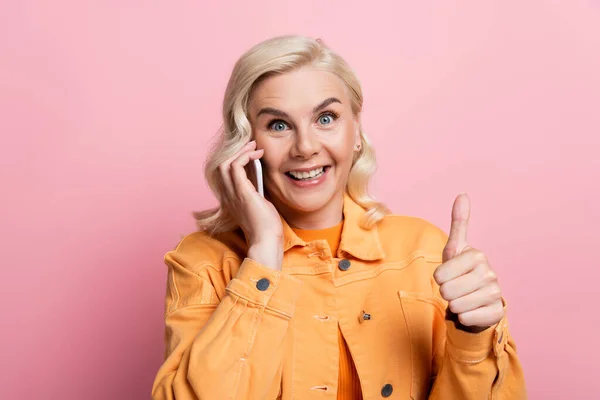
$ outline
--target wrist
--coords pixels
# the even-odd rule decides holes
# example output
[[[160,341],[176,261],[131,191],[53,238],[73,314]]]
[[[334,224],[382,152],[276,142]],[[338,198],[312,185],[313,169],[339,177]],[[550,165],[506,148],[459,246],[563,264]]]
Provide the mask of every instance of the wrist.
[[[281,270],[281,267],[283,255],[283,247],[280,241],[273,240],[271,241],[263,241],[256,243],[250,245],[248,252],[248,257],[258,263],[275,270]]]

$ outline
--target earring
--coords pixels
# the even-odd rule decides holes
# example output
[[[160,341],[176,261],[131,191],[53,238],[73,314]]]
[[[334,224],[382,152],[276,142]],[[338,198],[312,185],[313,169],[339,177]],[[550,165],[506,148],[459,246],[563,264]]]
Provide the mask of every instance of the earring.
[[[357,144],[356,143],[355,148],[357,151],[361,149],[361,144]]]

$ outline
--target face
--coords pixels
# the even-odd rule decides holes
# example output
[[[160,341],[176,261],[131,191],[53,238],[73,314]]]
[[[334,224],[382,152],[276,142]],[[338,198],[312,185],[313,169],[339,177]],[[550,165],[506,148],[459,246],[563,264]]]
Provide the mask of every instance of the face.
[[[305,67],[288,73],[267,78],[256,87],[250,97],[249,115],[257,148],[264,149],[263,164],[265,187],[270,199],[278,209],[306,213],[318,211],[343,198],[356,147],[360,143],[359,118],[353,114],[349,96],[345,85],[341,79],[331,73],[309,67]]]

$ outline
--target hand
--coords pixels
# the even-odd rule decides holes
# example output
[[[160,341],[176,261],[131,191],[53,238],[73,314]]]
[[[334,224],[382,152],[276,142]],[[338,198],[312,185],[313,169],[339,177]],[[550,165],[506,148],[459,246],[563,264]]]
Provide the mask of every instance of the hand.
[[[498,323],[504,317],[504,310],[501,298],[501,290],[496,275],[490,266],[484,253],[468,245],[467,240],[467,230],[470,213],[470,202],[467,194],[460,194],[453,203],[451,227],[449,237],[443,252],[443,263],[434,271],[434,278],[440,287],[440,294],[447,301],[450,312],[457,316],[458,322],[463,325],[461,329],[476,333],[484,330]]]
[[[273,204],[261,196],[248,178],[245,168],[250,162],[263,156],[264,150],[256,150],[256,141],[251,141],[233,156],[221,164],[219,168],[225,189],[222,203],[233,216],[246,236],[249,246],[248,256],[263,265],[276,269],[281,268],[283,233],[283,228],[279,214]]]

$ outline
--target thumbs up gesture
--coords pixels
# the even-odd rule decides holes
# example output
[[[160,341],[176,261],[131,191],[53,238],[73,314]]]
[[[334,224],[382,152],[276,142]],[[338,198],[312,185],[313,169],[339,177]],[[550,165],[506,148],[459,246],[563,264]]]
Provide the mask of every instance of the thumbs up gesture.
[[[470,200],[466,194],[460,194],[455,200],[452,210],[452,221],[448,240],[443,252],[443,263],[434,271],[434,278],[440,287],[440,294],[448,303],[449,310],[463,326],[462,329],[472,332],[479,332],[499,322],[504,317],[504,309],[501,297],[501,290],[496,275],[490,266],[484,253],[470,246],[467,242],[467,231],[470,213]]]

